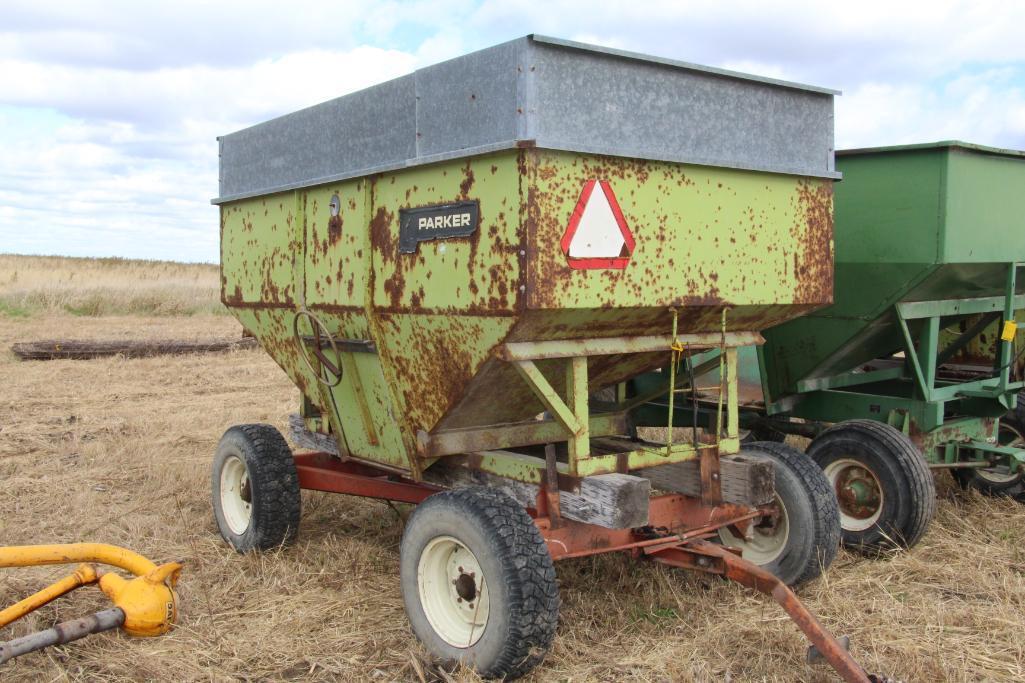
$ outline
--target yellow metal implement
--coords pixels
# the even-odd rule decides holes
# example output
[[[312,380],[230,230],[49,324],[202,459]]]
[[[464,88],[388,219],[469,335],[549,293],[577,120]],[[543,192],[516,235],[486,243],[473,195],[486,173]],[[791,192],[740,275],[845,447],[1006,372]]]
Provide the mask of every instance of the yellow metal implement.
[[[60,624],[51,629],[0,644],[0,663],[12,658],[47,646],[71,641],[99,631],[120,627],[130,635],[147,637],[163,634],[171,628],[177,617],[176,597],[173,589],[183,565],[176,562],[157,565],[141,555],[127,549],[105,544],[81,543],[75,544],[0,547],[0,568],[80,563],[74,573],[0,612],[0,628],[81,586],[96,583],[112,600],[114,607],[86,618]],[[120,568],[136,576],[132,579],[126,579],[114,573],[106,573],[97,569],[93,563]]]

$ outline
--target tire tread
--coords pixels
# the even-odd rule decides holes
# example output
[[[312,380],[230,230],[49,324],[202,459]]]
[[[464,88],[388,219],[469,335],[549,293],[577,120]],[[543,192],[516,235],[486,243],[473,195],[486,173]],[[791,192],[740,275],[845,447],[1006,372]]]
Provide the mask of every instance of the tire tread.
[[[910,494],[908,517],[894,530],[897,537],[890,539],[900,547],[910,548],[919,542],[929,527],[936,510],[935,482],[926,460],[906,435],[890,425],[872,420],[857,419],[841,422],[831,427],[817,437],[808,449],[809,455],[817,461],[816,454],[834,439],[852,432],[862,438],[876,443],[889,453],[902,474]],[[870,550],[884,549],[892,544],[885,540],[868,544],[864,548]]]
[[[234,439],[236,433],[241,441],[243,456],[258,505],[254,499],[250,529],[253,533],[243,535],[243,544],[237,545],[229,539],[239,553],[254,550],[267,550],[294,542],[297,537],[301,513],[301,496],[298,477],[292,453],[285,439],[274,426],[266,424],[242,424],[231,427],[221,440]],[[219,486],[219,471],[214,471],[215,486]]]
[[[803,453],[786,444],[773,441],[753,442],[746,447],[759,450],[770,455],[775,462],[788,468],[796,474],[804,486],[812,504],[815,525],[813,536],[815,552],[796,579],[788,583],[796,586],[818,577],[824,569],[830,566],[838,553],[841,537],[841,529],[839,511],[834,493],[821,469]]]
[[[435,494],[417,507],[409,521],[413,526],[416,515],[429,514],[431,506],[451,503],[480,520],[501,549],[497,555],[502,567],[503,578],[510,591],[510,633],[499,656],[492,662],[477,671],[482,677],[512,679],[524,675],[540,664],[551,647],[558,623],[560,599],[554,564],[538,528],[525,509],[504,493],[485,487],[467,487]]]

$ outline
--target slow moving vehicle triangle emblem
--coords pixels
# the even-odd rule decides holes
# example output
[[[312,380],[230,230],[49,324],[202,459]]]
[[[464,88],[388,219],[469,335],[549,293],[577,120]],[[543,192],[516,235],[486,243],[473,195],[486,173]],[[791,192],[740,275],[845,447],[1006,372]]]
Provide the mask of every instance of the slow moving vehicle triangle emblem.
[[[561,240],[561,247],[572,269],[624,269],[628,263],[635,246],[635,242],[608,181],[591,179],[585,183],[578,202],[572,214],[566,231]]]

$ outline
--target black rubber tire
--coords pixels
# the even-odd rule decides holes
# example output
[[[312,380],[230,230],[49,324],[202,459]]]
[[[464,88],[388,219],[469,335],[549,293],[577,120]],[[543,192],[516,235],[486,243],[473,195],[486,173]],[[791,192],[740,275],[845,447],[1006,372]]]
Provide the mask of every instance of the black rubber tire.
[[[297,536],[301,511],[301,498],[298,477],[291,450],[283,437],[274,426],[263,424],[235,425],[227,430],[220,440],[213,463],[211,480],[214,515],[220,535],[237,551],[243,553],[253,550],[266,550],[293,542]],[[221,503],[221,472],[226,463],[233,458],[240,459],[245,466],[250,488],[251,509],[248,527],[240,534],[233,532],[226,520]]]
[[[1025,477],[1020,474],[1014,479],[1004,482],[996,482],[985,478],[976,468],[953,468],[951,472],[956,482],[963,488],[973,488],[985,495],[993,497],[1011,497],[1025,503]],[[1007,416],[1001,418],[998,428],[998,440],[1000,445],[1007,445],[1016,443],[1025,448],[1025,424],[1021,424],[1013,417],[1013,413],[1009,412]],[[1018,408],[1023,407],[1020,402]]]
[[[408,520],[401,543],[401,584],[406,611],[414,633],[429,651],[445,664],[461,664],[472,668],[485,678],[512,679],[524,675],[540,664],[551,647],[558,622],[560,599],[554,564],[539,530],[524,508],[507,495],[490,488],[472,487],[434,494],[418,506]],[[490,616],[481,638],[468,648],[455,647],[440,637],[428,620],[419,596],[418,571],[421,556],[428,543],[440,536],[451,536],[473,553],[480,565],[489,592]]]
[[[867,420],[850,420],[833,426],[814,439],[807,450],[808,455],[825,471],[831,464],[842,459],[853,460],[870,472],[879,484],[883,496],[882,509],[874,525],[862,530],[843,528],[842,541],[846,547],[867,552],[914,546],[924,535],[935,513],[936,499],[934,478],[923,456],[906,435],[888,424]]]
[[[824,475],[807,456],[792,447],[775,442],[757,442],[743,446],[741,453],[748,455],[761,456],[773,461],[775,486],[779,502],[785,510],[789,527],[787,542],[781,554],[773,560],[760,564],[753,558],[746,558],[777,576],[788,585],[795,586],[818,577],[835,560],[840,540],[840,522],[836,499]],[[724,542],[743,548],[743,543],[730,542],[721,537]]]

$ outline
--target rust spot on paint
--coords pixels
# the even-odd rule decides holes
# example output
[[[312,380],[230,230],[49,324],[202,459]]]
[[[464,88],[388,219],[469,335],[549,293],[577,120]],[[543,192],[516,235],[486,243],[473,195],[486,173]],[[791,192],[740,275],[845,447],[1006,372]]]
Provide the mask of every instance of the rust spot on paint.
[[[330,244],[334,244],[338,242],[342,234],[343,220],[341,214],[330,217],[328,224],[328,240]]]
[[[833,284],[833,187],[831,182],[823,180],[815,181],[801,180],[797,190],[797,224],[790,230],[796,242],[794,254],[795,304],[823,304],[832,302]]]
[[[468,198],[470,192],[474,184],[475,180],[474,173],[470,161],[468,161],[463,169],[464,180],[459,184],[461,196],[464,199]]]

